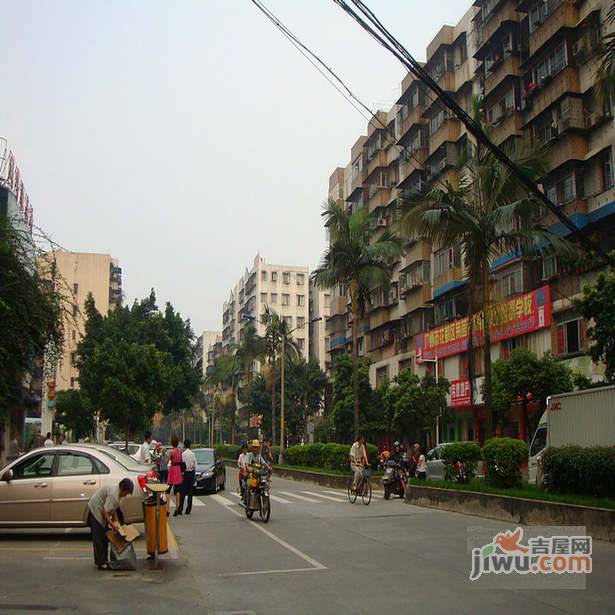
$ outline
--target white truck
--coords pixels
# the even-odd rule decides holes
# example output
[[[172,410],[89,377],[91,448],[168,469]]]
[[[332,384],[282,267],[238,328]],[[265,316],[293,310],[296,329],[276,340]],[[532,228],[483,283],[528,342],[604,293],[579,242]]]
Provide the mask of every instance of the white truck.
[[[556,447],[568,445],[575,445],[584,447],[597,446],[615,446],[615,385],[551,396],[547,400],[547,408],[541,418],[530,447],[528,470],[528,482],[534,484],[541,481],[541,466],[542,454],[547,447]]]

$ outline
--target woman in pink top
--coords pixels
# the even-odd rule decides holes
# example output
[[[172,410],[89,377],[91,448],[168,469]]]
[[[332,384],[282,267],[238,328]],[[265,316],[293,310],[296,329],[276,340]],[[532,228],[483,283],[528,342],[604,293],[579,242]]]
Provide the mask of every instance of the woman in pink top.
[[[183,475],[181,469],[182,454],[178,446],[178,440],[177,436],[173,436],[171,440],[172,448],[173,446],[170,456],[170,467],[168,475],[167,484],[173,487],[173,491],[175,494],[176,505],[175,509],[174,516],[178,515],[179,508],[180,498],[183,480]]]

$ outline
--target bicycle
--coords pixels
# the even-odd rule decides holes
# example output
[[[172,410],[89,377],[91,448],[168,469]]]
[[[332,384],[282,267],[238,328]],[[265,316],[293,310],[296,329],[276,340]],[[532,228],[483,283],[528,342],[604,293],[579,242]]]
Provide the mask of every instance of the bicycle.
[[[369,505],[372,497],[372,490],[369,478],[371,475],[371,468],[364,468],[362,477],[360,480],[356,490],[352,490],[353,477],[350,478],[347,487],[348,498],[350,503],[353,504],[356,502],[358,496],[360,495],[364,505]]]

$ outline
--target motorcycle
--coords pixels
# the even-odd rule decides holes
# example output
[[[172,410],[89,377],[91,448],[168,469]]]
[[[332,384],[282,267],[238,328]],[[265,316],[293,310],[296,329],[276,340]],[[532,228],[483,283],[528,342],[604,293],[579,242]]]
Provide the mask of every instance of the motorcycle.
[[[259,465],[248,466],[248,474],[245,485],[244,498],[244,507],[247,519],[251,519],[256,511],[258,511],[263,522],[268,522],[271,514],[271,508],[269,490],[270,489],[269,476],[267,470]]]
[[[405,494],[402,482],[402,474],[403,470],[398,463],[392,460],[388,460],[385,464],[383,477],[382,477],[384,493],[384,497],[386,500],[390,499],[391,494],[396,495],[403,498]]]

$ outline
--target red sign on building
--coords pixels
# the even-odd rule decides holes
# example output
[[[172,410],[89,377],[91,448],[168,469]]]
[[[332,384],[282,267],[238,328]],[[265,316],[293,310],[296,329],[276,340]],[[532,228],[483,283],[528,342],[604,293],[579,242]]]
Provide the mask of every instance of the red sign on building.
[[[468,378],[453,380],[450,384],[450,395],[451,401],[450,406],[453,408],[461,408],[470,407],[471,403],[471,393],[470,382]]]
[[[532,292],[492,306],[489,311],[491,341],[496,342],[512,338],[551,326],[551,311],[550,288],[545,286]],[[483,317],[481,312],[471,316],[457,320],[416,336],[416,353],[423,359],[443,358],[467,351],[470,322],[472,317],[473,346],[477,348],[484,345]]]

